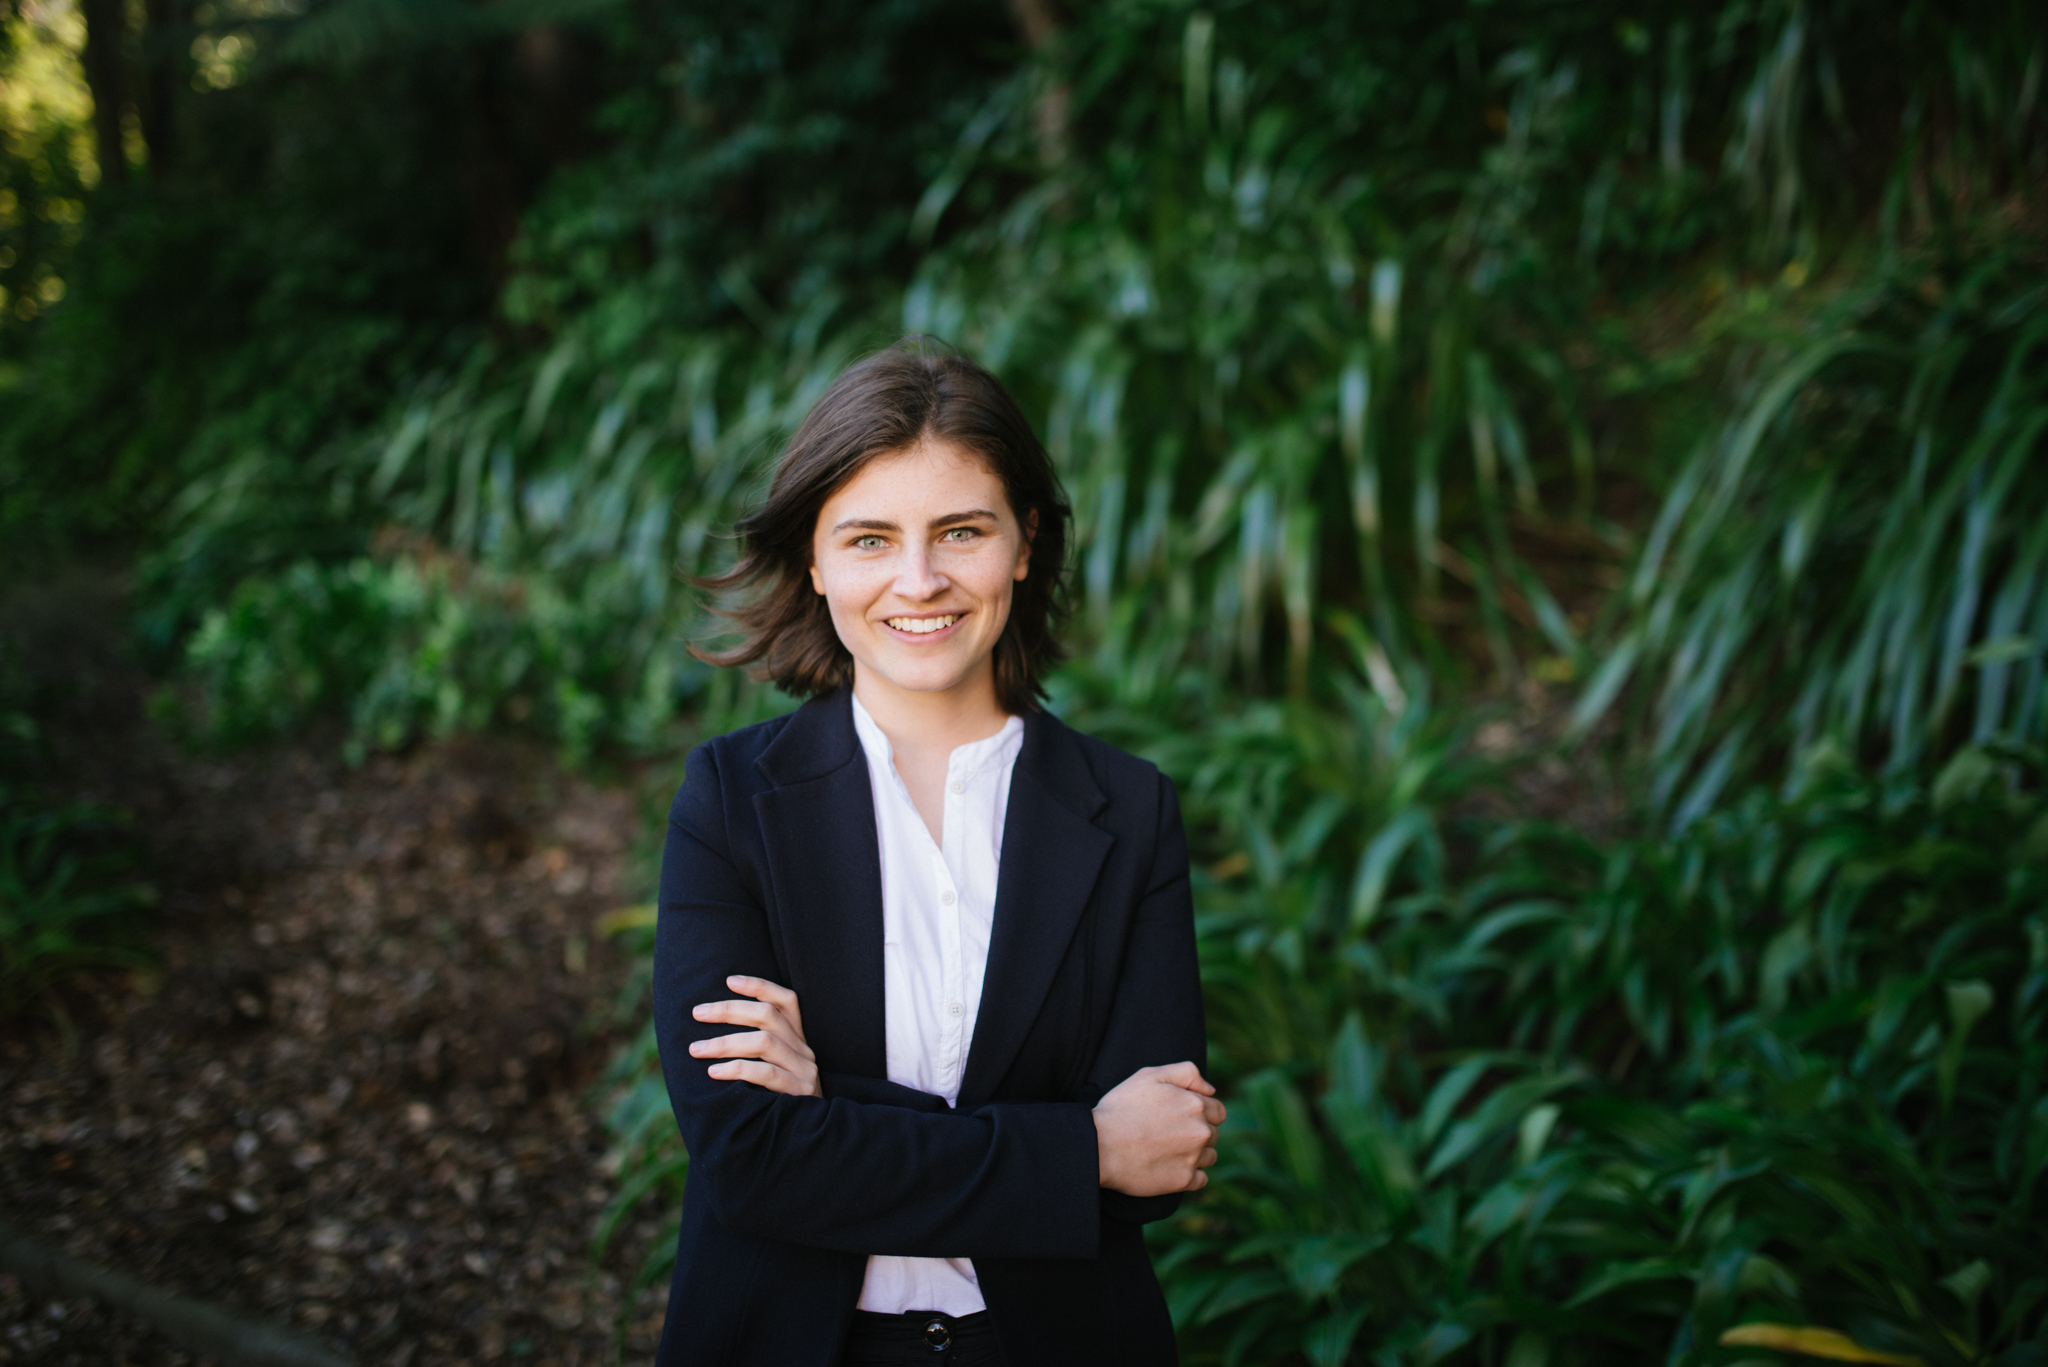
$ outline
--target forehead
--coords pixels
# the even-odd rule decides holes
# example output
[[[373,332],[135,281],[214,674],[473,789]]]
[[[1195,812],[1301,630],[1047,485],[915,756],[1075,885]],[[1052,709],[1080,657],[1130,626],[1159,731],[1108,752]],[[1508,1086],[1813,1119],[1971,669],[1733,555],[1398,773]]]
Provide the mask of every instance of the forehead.
[[[846,517],[892,521],[902,526],[973,509],[988,509],[1007,519],[1012,513],[1002,481],[983,457],[954,443],[928,439],[911,448],[875,457],[836,490],[820,509],[819,524],[823,529]]]

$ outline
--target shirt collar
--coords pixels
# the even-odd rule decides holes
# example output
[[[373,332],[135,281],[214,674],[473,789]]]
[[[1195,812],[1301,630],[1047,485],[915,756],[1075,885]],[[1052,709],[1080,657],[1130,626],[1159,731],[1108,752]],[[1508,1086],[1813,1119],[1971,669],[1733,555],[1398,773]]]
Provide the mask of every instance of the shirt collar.
[[[1021,749],[1025,728],[1023,720],[1013,714],[996,733],[982,739],[955,747],[949,758],[948,774],[963,780],[974,776],[989,766],[1012,761]],[[855,730],[872,766],[887,766],[893,773],[893,748],[888,738],[855,695],[851,701]]]

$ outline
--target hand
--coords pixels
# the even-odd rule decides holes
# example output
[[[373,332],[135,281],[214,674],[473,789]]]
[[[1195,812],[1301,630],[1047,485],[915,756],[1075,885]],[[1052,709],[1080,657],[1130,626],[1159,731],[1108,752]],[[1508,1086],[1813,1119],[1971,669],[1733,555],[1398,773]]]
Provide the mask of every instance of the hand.
[[[699,1004],[692,1010],[695,1021],[752,1026],[752,1032],[728,1034],[692,1042],[689,1050],[692,1057],[725,1059],[707,1069],[712,1079],[746,1081],[789,1096],[823,1096],[814,1054],[804,1039],[797,996],[788,989],[765,979],[736,975],[725,980],[728,988],[753,1000],[731,1000]]]
[[[1099,1183],[1102,1187],[1141,1197],[1199,1190],[1209,1180],[1204,1169],[1216,1163],[1215,1137],[1227,1111],[1193,1063],[1185,1062],[1141,1069],[1102,1097],[1093,1111],[1098,1137]]]

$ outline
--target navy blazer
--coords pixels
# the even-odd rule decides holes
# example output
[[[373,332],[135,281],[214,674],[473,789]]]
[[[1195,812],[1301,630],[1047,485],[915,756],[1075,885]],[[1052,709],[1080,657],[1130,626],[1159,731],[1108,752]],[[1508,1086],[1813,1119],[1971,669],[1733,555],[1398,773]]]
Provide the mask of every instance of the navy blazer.
[[[691,1162],[659,1367],[832,1367],[840,1353],[871,1254],[972,1258],[1007,1364],[1169,1364],[1177,1360],[1171,1323],[1142,1239],[1141,1224],[1173,1213],[1179,1196],[1140,1199],[1101,1190],[1092,1105],[1141,1066],[1207,1061],[1184,835],[1174,787],[1153,767],[1038,712],[1029,715],[1009,794],[985,987],[957,1104],[886,1081],[883,920],[878,837],[866,760],[844,688],[781,718],[725,735],[693,751],[672,810],[663,862],[653,986],[655,1025],[669,1094]],[[825,1097],[788,1097],[745,1082],[712,1080],[688,1044],[738,1027],[694,1021],[694,1005],[732,997],[723,980],[735,973],[769,978],[796,992]]]

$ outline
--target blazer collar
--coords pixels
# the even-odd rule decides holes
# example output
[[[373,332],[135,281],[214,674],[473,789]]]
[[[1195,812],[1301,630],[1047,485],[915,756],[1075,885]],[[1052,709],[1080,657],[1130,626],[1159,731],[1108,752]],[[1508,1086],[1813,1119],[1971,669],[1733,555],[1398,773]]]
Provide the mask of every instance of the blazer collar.
[[[1025,716],[1025,737],[1016,768],[1032,776],[1055,802],[1083,820],[1092,821],[1109,804],[1072,731],[1053,715],[1040,709]]]
[[[1115,839],[1094,822],[1108,805],[1075,735],[1051,714],[1039,710],[1026,716],[1026,734],[1012,777],[1003,837],[990,949],[981,1001],[958,1102],[959,1109],[972,1112],[992,1098],[1025,1041],[1087,909],[1098,875]]]
[[[849,691],[841,690],[799,707],[754,763],[773,786],[753,798],[767,854],[771,908],[779,929],[792,989],[800,998],[806,1033],[822,1070],[886,1079],[884,932],[880,864],[872,793],[865,759],[853,727]]]
[[[850,762],[861,751],[851,712],[851,688],[843,686],[802,705],[754,762],[757,768],[776,788],[793,785],[829,774]]]

